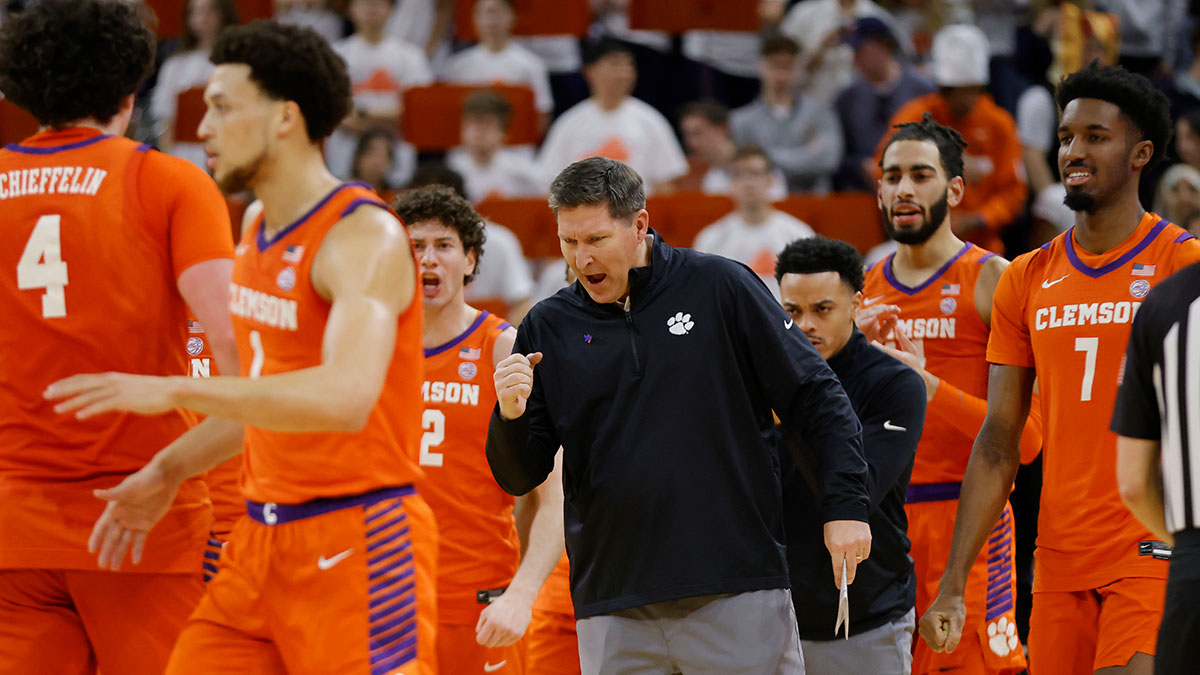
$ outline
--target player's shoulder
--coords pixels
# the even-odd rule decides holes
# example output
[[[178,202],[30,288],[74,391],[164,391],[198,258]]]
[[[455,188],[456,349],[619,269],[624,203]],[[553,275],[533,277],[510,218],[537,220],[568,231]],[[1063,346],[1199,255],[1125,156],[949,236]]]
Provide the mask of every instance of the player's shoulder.
[[[1065,239],[1069,234],[1069,230],[1041,246],[1018,256],[1005,266],[1003,274],[1012,278],[1020,283],[1024,283],[1030,278],[1045,268],[1056,256],[1065,255],[1062,250]]]

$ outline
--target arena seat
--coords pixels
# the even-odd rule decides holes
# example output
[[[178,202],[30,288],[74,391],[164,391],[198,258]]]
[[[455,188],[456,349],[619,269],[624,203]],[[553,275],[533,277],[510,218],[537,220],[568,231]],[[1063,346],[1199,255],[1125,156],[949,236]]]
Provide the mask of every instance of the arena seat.
[[[793,195],[774,205],[780,210],[788,213],[806,222],[819,234],[848,242],[861,252],[865,253],[886,239],[875,194],[863,192],[842,192],[823,196]]]
[[[691,247],[698,232],[702,229],[735,209],[731,197],[723,195],[714,195],[697,192],[680,192],[669,195],[648,197],[647,208],[650,214],[651,227],[661,234],[665,241],[674,246]]]
[[[180,92],[177,96],[176,113],[173,128],[173,141],[184,143],[202,143],[198,135],[198,127],[206,112],[206,106],[204,100],[204,87],[194,87]]]
[[[538,114],[535,108],[533,91],[529,87],[508,85],[476,86],[435,84],[427,86],[413,87],[403,92],[402,136],[421,152],[444,151],[459,144],[461,127],[461,107],[463,99],[473,90],[490,88],[505,96],[514,110],[507,141],[511,145],[535,144],[539,141],[538,126]]]
[[[673,34],[693,30],[759,31],[760,21],[758,15],[757,2],[721,0],[691,0],[687,2],[673,2],[661,0],[631,0],[629,11],[630,28],[636,29],[666,31]]]
[[[39,125],[34,117],[7,99],[0,99],[0,145],[18,142],[36,133]]]
[[[561,255],[557,237],[557,224],[544,196],[532,198],[487,199],[476,205],[476,210],[485,217],[510,229],[520,241],[525,257],[529,259],[548,257],[557,257]]]
[[[587,0],[512,0],[516,16],[514,35],[585,35],[591,20],[591,11]],[[475,0],[456,0],[455,11],[456,37],[463,41],[476,41],[476,37],[473,24],[472,15]]]

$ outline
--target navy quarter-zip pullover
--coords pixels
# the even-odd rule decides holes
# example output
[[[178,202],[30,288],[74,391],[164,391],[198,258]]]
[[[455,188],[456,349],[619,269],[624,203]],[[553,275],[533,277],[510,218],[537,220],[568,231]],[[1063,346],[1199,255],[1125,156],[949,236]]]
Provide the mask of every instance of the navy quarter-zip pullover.
[[[519,327],[514,353],[542,352],[524,416],[506,422],[495,408],[489,428],[487,455],[495,478],[506,491],[518,495],[531,491],[549,475],[560,444],[564,451],[565,528],[576,617],[583,618],[679,598],[789,587],[783,535],[779,454],[782,446],[808,449],[798,460],[813,468],[821,487],[820,509],[823,520],[868,520],[869,499],[859,423],[838,379],[750,268],[725,258],[670,247],[652,231],[651,265],[630,270],[630,296],[625,304],[597,304],[578,282],[535,306]],[[784,440],[776,430],[772,410],[783,420]]]

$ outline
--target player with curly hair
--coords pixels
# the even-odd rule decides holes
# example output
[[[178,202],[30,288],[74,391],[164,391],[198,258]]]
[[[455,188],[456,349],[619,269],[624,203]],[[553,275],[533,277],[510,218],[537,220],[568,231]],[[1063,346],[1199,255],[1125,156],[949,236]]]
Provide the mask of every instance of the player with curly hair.
[[[343,60],[311,29],[260,21],[224,31],[213,48],[214,73],[204,95],[209,109],[199,128],[216,181],[228,190],[253,189],[261,201],[248,209],[236,254],[230,304],[243,377],[157,378],[118,373],[80,375],[51,385],[47,397],[64,400],[57,408],[87,420],[120,410],[149,416],[184,407],[210,417],[100,498],[110,501],[93,534],[102,566],[120,563],[131,543],[135,562],[145,549],[145,538],[181,479],[204,471],[244,449],[242,488],[249,511],[233,528],[217,573],[177,643],[166,673],[404,673],[426,675],[435,673],[436,605],[434,585],[437,539],[432,513],[413,485],[423,476],[416,461],[421,437],[422,314],[411,247],[401,222],[374,193],[359,184],[341,183],[325,169],[320,143],[349,112],[351,89]]]
[[[1067,191],[1065,202],[1076,214],[1074,227],[1042,247],[1017,258],[1004,271],[995,290],[987,358],[990,364],[987,417],[976,439],[963,483],[951,549],[937,598],[921,621],[921,633],[934,650],[954,651],[963,625],[963,590],[969,568],[981,550],[1007,498],[1018,464],[1017,440],[1036,376],[1045,423],[1044,465],[1029,640],[1029,669],[1032,675],[1095,672],[1141,675],[1153,672],[1156,638],[1162,615],[1168,566],[1160,553],[1163,548],[1123,503],[1117,480],[1116,435],[1108,429],[1133,316],[1152,287],[1187,264],[1200,260],[1200,244],[1184,230],[1143,209],[1138,199],[1138,182],[1144,170],[1165,153],[1170,130],[1168,100],[1145,78],[1120,68],[1093,64],[1062,79],[1055,95],[1060,109],[1058,163]]]
[[[135,4],[116,0],[43,0],[7,18],[0,34],[0,91],[39,120],[39,132],[0,151],[0,316],[0,502],[0,673],[95,673],[161,674],[175,640],[202,594],[201,559],[212,516],[203,482],[186,480],[162,502],[161,526],[148,538],[152,551],[134,568],[99,570],[87,549],[89,528],[104,509],[92,493],[149,461],[155,450],[175,440],[196,422],[192,414],[174,409],[152,419],[119,414],[88,422],[60,416],[40,397],[47,384],[73,373],[118,370],[165,376],[186,374],[187,311],[207,325],[214,354],[224,369],[236,370],[237,358],[227,306],[233,254],[228,211],[216,185],[200,168],[124,138],[136,92],[153,65],[154,40]]]

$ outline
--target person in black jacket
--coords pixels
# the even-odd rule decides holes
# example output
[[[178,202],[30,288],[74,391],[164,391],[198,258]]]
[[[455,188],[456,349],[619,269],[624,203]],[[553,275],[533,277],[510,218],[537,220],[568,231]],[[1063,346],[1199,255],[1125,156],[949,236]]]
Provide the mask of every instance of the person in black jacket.
[[[815,554],[822,537],[822,523],[816,512],[821,502],[820,495],[785,453],[783,460],[784,521],[790,577],[808,675],[855,673],[910,674],[915,617],[916,584],[904,503],[925,418],[926,395],[924,380],[915,370],[871,345],[855,325],[855,314],[861,305],[864,280],[862,259],[850,244],[818,236],[795,240],[782,251],[775,266],[784,308],[839,378],[862,425],[864,451],[869,470],[871,558],[859,565],[857,578],[849,593],[849,639],[836,639],[833,627],[838,615],[839,588],[829,583],[824,556]]]
[[[606,158],[590,158],[568,166],[551,185],[550,207],[556,212],[561,250],[579,281],[535,306],[520,325],[513,354],[500,363],[494,376],[499,400],[490,423],[486,452],[495,478],[510,494],[521,495],[539,485],[551,470],[556,449],[563,447],[566,537],[583,673],[638,672],[803,673],[785,558],[779,461],[784,446],[815,466],[823,494],[818,506],[828,556],[824,579],[831,586],[845,559],[850,575],[869,552],[867,473],[858,421],[837,378],[750,269],[732,260],[668,246],[650,227],[641,177],[626,165]],[[776,432],[772,410],[783,420],[784,436]]]

